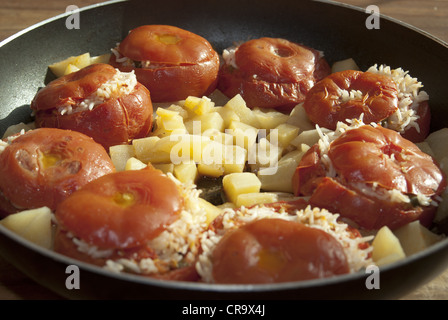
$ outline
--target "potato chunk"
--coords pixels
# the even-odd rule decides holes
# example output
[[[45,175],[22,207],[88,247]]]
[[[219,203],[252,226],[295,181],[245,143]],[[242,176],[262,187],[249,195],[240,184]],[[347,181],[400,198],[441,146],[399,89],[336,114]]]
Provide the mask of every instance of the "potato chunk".
[[[443,237],[432,232],[426,228],[421,225],[419,221],[414,221],[394,231],[395,236],[398,238],[406,255],[408,256],[414,254],[423,250],[427,248],[433,244],[441,240]]]
[[[223,181],[223,186],[225,193],[227,197],[231,202],[236,204],[238,196],[245,193],[255,193],[260,192],[261,183],[257,176],[253,173],[247,172],[243,172],[241,173],[234,173],[224,176]]]
[[[47,207],[27,210],[12,214],[0,221],[0,224],[26,239],[40,246],[50,249],[52,245],[51,210]]]
[[[380,266],[383,265],[398,261],[406,257],[405,253],[401,245],[399,240],[387,226],[383,226],[377,233],[372,243],[373,249],[372,254],[372,258],[375,263]]]

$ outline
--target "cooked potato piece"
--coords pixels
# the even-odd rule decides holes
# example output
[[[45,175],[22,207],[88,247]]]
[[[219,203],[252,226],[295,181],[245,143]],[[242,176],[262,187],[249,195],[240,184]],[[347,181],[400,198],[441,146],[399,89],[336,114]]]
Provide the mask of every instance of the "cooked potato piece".
[[[147,137],[143,138],[135,139],[131,142],[134,147],[135,155],[136,158],[145,163],[166,163],[171,162],[171,156],[169,152],[165,152],[157,149],[155,147],[160,138],[156,136]]]
[[[299,128],[296,126],[290,124],[284,123],[281,124],[277,126],[269,133],[268,138],[270,142],[276,144],[281,147],[284,148],[288,147],[292,140],[298,136],[299,132]]]
[[[183,183],[188,184],[194,184],[196,181],[198,177],[198,173],[197,166],[195,162],[191,161],[192,162],[185,162],[178,164],[174,166],[173,173],[176,178]]]
[[[177,142],[172,147],[169,152],[171,155],[170,159],[175,165],[186,161],[192,160],[198,163],[202,161],[203,149],[211,142],[210,138],[205,136],[199,135],[190,135],[179,135]]]
[[[254,108],[256,109],[253,109],[253,113],[256,117],[258,121],[260,130],[261,129],[267,129],[267,130],[275,128],[281,124],[286,123],[289,117],[287,114],[284,114],[274,109],[270,109],[264,110],[258,108]]]
[[[303,104],[298,104],[291,112],[288,119],[286,123],[293,125],[297,127],[302,131],[310,130],[315,129],[315,125],[310,121],[306,112],[304,108],[303,109]]]
[[[124,170],[139,170],[144,168],[147,167],[147,166],[148,165],[134,157],[130,157],[126,162]]]
[[[223,209],[214,205],[206,200],[202,198],[199,198],[199,205],[205,210],[207,218],[206,223],[208,224],[213,221],[216,217],[222,213]]]
[[[49,249],[51,248],[52,244],[51,210],[47,207],[27,210],[12,214],[1,220],[0,219],[0,224],[28,240],[36,244]]]
[[[254,147],[249,150],[248,155],[248,163],[250,167],[253,172],[257,171],[262,168],[267,167],[277,166],[279,160],[283,152],[283,148],[278,146],[277,144],[272,144],[267,138],[262,138]]]
[[[173,173],[174,171],[174,164],[170,163],[161,163],[157,164],[153,164],[153,167],[157,169],[162,171],[162,172],[166,174],[167,173]]]
[[[240,117],[237,114],[233,109],[221,107],[215,107],[214,111],[218,113],[222,118],[224,122],[224,127],[227,128],[229,128],[228,127],[232,121],[241,121]]]
[[[79,69],[83,68],[89,65],[90,65],[91,61],[90,53],[85,53],[78,56],[72,56],[63,60],[50,65],[49,64],[49,68],[55,76],[60,77],[66,74],[66,71],[69,65],[71,65],[76,68]]]
[[[216,177],[214,178],[220,177],[225,174],[224,173],[225,171],[222,163],[213,163],[207,164],[203,163],[199,163],[197,166],[198,172],[201,175],[211,177]]]
[[[277,195],[274,193],[260,192],[257,192],[253,193],[244,193],[237,196],[236,203],[235,202],[236,207],[242,207],[240,206],[250,207],[259,204],[272,203],[277,201],[278,199]]]
[[[224,174],[237,173],[242,173],[245,168],[247,160],[247,150],[241,147],[234,145],[224,145],[224,161],[223,165],[224,169]]]
[[[203,98],[198,97],[190,96],[185,100],[184,108],[190,112],[196,115],[202,115],[211,112],[214,107],[214,103],[211,99],[207,97],[201,97]]]
[[[112,161],[117,171],[121,171],[125,170],[125,169],[127,162],[130,158],[135,156],[135,150],[133,145],[114,145],[116,146],[111,146],[109,149],[109,154]]]
[[[26,124],[22,122],[21,123],[9,126],[5,131],[3,136],[2,139],[4,139],[8,137],[19,133],[23,130],[25,132],[33,129],[33,124]]]
[[[350,58],[338,61],[336,61],[332,66],[332,73],[348,70],[360,70],[354,59]]]
[[[237,114],[240,119],[239,121],[243,123],[253,127],[258,128],[260,127],[257,117],[249,107],[247,107],[246,103],[242,97],[241,95],[237,94],[224,105],[224,108],[228,108],[232,110]]]
[[[216,112],[211,112],[196,116],[188,120],[188,122],[197,122],[197,127],[200,128],[200,133],[202,133],[206,131],[211,129],[215,129],[221,132],[224,132],[225,126],[224,121],[220,114]],[[194,123],[190,124],[186,124],[186,128],[194,128]],[[188,131],[191,133],[197,134],[194,131]]]
[[[372,243],[373,248],[372,253],[372,258],[375,263],[380,266],[385,264],[394,262],[405,258],[406,256],[398,238],[394,234],[387,226],[383,226],[377,233]]]
[[[260,192],[261,183],[257,176],[253,173],[247,172],[241,173],[235,173],[229,174],[224,176],[223,181],[223,188],[227,197],[231,202],[236,204],[237,199],[240,194],[249,193],[253,193]]]
[[[299,135],[292,139],[290,143],[291,144],[298,148],[303,144],[308,145],[306,146],[311,146],[318,142],[320,138],[319,131],[316,129],[312,129],[310,130],[302,131]],[[330,132],[330,130],[325,128],[320,128],[320,131],[325,134],[326,133]]]
[[[426,228],[421,225],[419,221],[414,221],[398,229],[393,232],[399,240],[402,247],[407,257],[408,256],[414,254],[427,248],[437,242],[441,240],[443,237],[432,232]]]
[[[229,129],[225,132],[234,136],[234,144],[239,146],[247,150],[252,147],[255,143],[257,139],[258,133],[258,129],[245,123],[237,121],[232,121],[229,126]]]
[[[103,54],[98,56],[94,56],[90,58],[90,64],[101,63],[109,63],[110,58],[111,54],[109,53],[105,54]]]
[[[299,150],[295,150],[288,153],[281,158],[280,159],[276,167],[271,167],[263,168],[258,171],[257,175],[261,183],[261,188],[263,191],[267,191],[291,193],[293,192],[292,177],[304,153],[304,152]]]
[[[435,131],[429,134],[425,141],[428,143],[430,147],[434,154],[436,160],[440,162],[444,158],[448,158],[448,149],[446,146],[446,144],[448,140],[448,128],[444,128],[437,131]]]
[[[82,68],[77,67],[76,65],[70,64],[66,67],[66,68],[64,72],[64,75],[68,75],[69,74],[80,70]]]

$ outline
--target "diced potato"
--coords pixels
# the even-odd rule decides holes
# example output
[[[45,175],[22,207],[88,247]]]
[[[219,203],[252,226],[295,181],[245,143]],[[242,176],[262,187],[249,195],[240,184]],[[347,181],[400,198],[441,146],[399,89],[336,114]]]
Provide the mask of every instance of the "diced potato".
[[[189,96],[185,101],[184,108],[192,113],[196,114],[197,115],[202,115],[211,112],[214,107],[214,103],[210,98],[206,97],[205,96],[201,98],[192,96]]]
[[[63,60],[50,65],[49,64],[49,68],[55,76],[60,77],[64,75],[68,66],[71,64],[79,69],[83,68],[91,64],[90,60],[91,61],[90,53],[85,53],[78,56],[72,56]]]
[[[298,136],[299,132],[299,128],[293,125],[286,123],[282,123],[276,127],[269,133],[268,138],[271,143],[276,144],[281,147],[284,148],[288,147],[292,140]]]
[[[199,198],[199,206],[205,210],[207,219],[206,220],[206,224],[207,224],[211,223],[214,219],[222,213],[223,209],[214,205],[206,200],[202,198]]]
[[[380,266],[386,263],[391,263],[405,258],[406,256],[398,238],[394,234],[387,226],[383,226],[377,233],[372,243],[373,248],[372,253],[372,258],[375,263]]]
[[[78,71],[82,68],[80,68],[72,64],[69,64],[65,70],[63,75],[67,75],[74,72]]]
[[[198,163],[202,161],[203,150],[211,141],[209,137],[198,135],[181,135],[177,143],[172,147],[170,152],[171,156],[171,160],[174,164],[178,164],[187,161],[192,160]]]
[[[223,209],[229,208],[231,209],[235,209],[236,207],[236,205],[234,203],[230,202],[225,202],[222,204],[217,206],[218,208]]]
[[[161,131],[165,131],[168,135],[174,132],[186,132],[187,130],[184,124],[184,120],[182,116],[177,112],[161,108],[158,108],[156,112],[158,116],[157,115],[156,122],[156,131],[160,132]]]
[[[210,112],[200,115],[196,116],[191,119],[191,121],[195,121],[199,122],[201,133],[211,129],[215,129],[221,132],[224,132],[225,126],[224,121],[220,114],[216,112]]]
[[[286,123],[293,125],[297,127],[302,131],[310,130],[315,129],[315,125],[310,121],[306,112],[304,108],[303,109],[303,104],[297,104],[291,112],[288,119]]]
[[[98,56],[94,56],[90,58],[90,64],[103,63],[109,63],[110,58],[111,54],[109,53],[105,54],[103,54]]]
[[[188,111],[184,108],[181,106],[177,104],[172,104],[164,109],[168,110],[173,111],[178,113],[184,120],[188,119],[189,115]]]
[[[166,174],[167,173],[173,173],[174,171],[174,164],[170,163],[162,163],[158,164],[153,164],[153,167],[157,169],[162,171],[162,172]]]
[[[52,247],[52,243],[51,210],[47,207],[42,207],[40,208],[27,210],[9,215],[0,221],[0,224],[6,228],[16,233],[26,239],[36,244],[49,249]]]
[[[197,167],[195,162],[191,161],[192,162],[185,162],[178,164],[174,166],[173,173],[176,178],[183,183],[188,184],[194,184],[196,181],[198,177],[198,172]]]
[[[210,140],[219,143],[227,145],[233,145],[233,141],[234,139],[233,135],[232,135],[228,133],[222,132],[216,129],[210,129],[203,132],[203,135],[210,138]]]
[[[2,139],[4,139],[8,137],[19,133],[23,130],[24,130],[24,132],[34,129],[29,125],[31,124],[26,124],[22,122],[21,123],[12,125],[8,127],[5,131],[3,136]]]
[[[278,199],[277,195],[274,193],[261,192],[258,192],[254,193],[244,193],[237,196],[236,203],[235,202],[236,207],[242,207],[240,206],[250,207],[259,204],[272,203],[277,201]]]
[[[241,173],[235,173],[229,174],[224,176],[223,181],[223,188],[227,197],[231,202],[236,204],[237,199],[240,194],[249,193],[253,193],[260,192],[261,183],[257,176],[253,173],[247,172]]]
[[[200,163],[197,165],[198,173],[201,175],[211,177],[216,177],[214,178],[220,177],[225,174],[224,173],[224,167],[222,163],[212,163],[208,164],[204,163]]]
[[[131,142],[134,147],[135,155],[136,158],[145,163],[167,163],[171,162],[171,153],[162,151],[156,149],[155,147],[160,138],[156,136],[147,137],[143,138],[135,139]]]
[[[257,139],[258,133],[258,129],[245,123],[237,121],[232,121],[230,124],[228,129],[226,129],[226,133],[228,133],[234,136],[234,144],[239,146],[247,150],[254,145]]]
[[[253,113],[256,117],[259,123],[259,128],[262,129],[267,129],[267,130],[275,128],[281,124],[285,123],[289,119],[289,115],[280,112],[275,110],[276,109],[266,109],[254,108]]]
[[[129,170],[139,170],[144,168],[147,167],[147,164],[134,157],[132,157],[128,159],[125,165],[125,166],[124,170],[128,171]]]
[[[426,141],[422,141],[424,142],[415,143],[419,148],[421,151],[432,156],[433,157],[435,157],[435,155],[430,146],[428,142]]]
[[[332,66],[332,73],[348,70],[360,70],[354,59],[350,58],[338,61],[336,61]]]
[[[248,153],[248,163],[252,171],[258,171],[260,168],[267,167],[277,166],[279,160],[283,152],[283,148],[275,144],[273,144],[265,138],[261,138],[258,143],[254,145],[254,148],[251,148]]]
[[[261,127],[256,116],[253,112],[249,107],[247,107],[246,103],[240,94],[237,94],[224,105],[224,108],[228,108],[232,110],[237,114],[240,119],[241,122],[256,128],[257,128]]]
[[[215,107],[214,111],[220,114],[220,115],[223,119],[225,128],[229,128],[228,127],[232,121],[241,121],[240,117],[237,114],[233,109],[221,107]]]
[[[244,171],[247,159],[247,150],[238,146],[232,145],[224,145],[224,161],[223,165],[224,169],[224,174],[237,173],[241,173]]]
[[[446,144],[448,140],[448,128],[444,128],[433,132],[429,134],[425,141],[429,144],[430,147],[434,154],[436,160],[440,162],[444,158],[448,158],[448,149],[446,146]]]
[[[292,193],[293,191],[292,181],[292,177],[304,153],[304,152],[299,150],[295,150],[288,153],[281,158],[278,162],[277,167],[271,167],[263,168],[258,171],[257,175],[261,183],[261,189],[265,191]]]
[[[317,129],[312,129],[310,130],[302,131],[299,135],[292,139],[290,143],[299,149],[300,148],[302,144],[304,144],[308,146],[312,146],[319,141],[320,137],[319,133]],[[331,130],[324,128],[320,128],[321,132],[325,134],[326,133],[330,132]]]
[[[109,148],[109,154],[113,164],[114,164],[115,168],[118,171],[124,171],[128,160],[136,155],[134,146],[132,145],[114,145]]]
[[[422,226],[418,220],[397,229],[393,232],[399,240],[402,247],[407,257],[408,256],[423,250],[427,248],[437,242],[444,238],[443,237],[432,232],[426,228]]]

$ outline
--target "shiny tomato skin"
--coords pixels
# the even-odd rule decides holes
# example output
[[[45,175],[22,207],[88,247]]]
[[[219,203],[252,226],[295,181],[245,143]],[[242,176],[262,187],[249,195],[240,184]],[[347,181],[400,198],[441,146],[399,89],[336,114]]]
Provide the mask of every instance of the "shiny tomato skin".
[[[299,223],[280,219],[260,219],[246,224],[225,234],[212,253],[213,269],[213,278],[216,283],[255,284],[308,280],[329,277],[349,272],[347,258],[341,244],[333,237],[324,231],[309,227]]]
[[[56,80],[47,85],[44,89],[40,90],[34,99],[31,106],[35,113],[35,123],[37,127],[51,127],[79,131],[91,137],[109,151],[110,146],[129,143],[133,139],[145,137],[151,130],[153,123],[153,108],[150,94],[146,87],[138,82],[132,92],[118,97],[111,97],[91,110],[62,114],[58,111],[58,107],[63,106],[68,100],[75,104],[93,94],[105,78],[101,75],[112,75],[116,72],[114,68],[105,64],[96,64]],[[49,101],[61,96],[67,94],[58,104],[49,105]],[[90,90],[84,88],[89,86]]]
[[[54,210],[59,203],[71,194],[89,182],[107,174],[115,171],[114,165],[104,148],[89,137],[79,132],[52,128],[40,128],[28,132],[16,138],[12,142],[0,155],[0,190],[8,200],[18,208],[35,208],[46,206]]]
[[[31,108],[35,111],[51,110],[67,104],[74,104],[90,96],[98,90],[102,85],[113,77],[116,72],[114,68],[105,64],[95,64],[86,67],[80,70],[61,77],[54,80],[49,83],[43,88],[37,92],[31,103]]]
[[[223,93],[230,97],[240,93],[249,107],[272,108],[277,108],[283,111],[289,111],[297,104],[303,101],[306,94],[315,83],[330,73],[329,65],[319,52],[313,49],[284,39],[263,37],[245,42],[238,47],[235,53],[235,63],[238,68],[224,62],[220,71],[218,87]]]
[[[335,131],[338,122],[346,122],[346,119],[359,119],[363,113],[363,122],[368,123],[374,122],[378,123],[390,116],[398,109],[398,90],[396,85],[393,80],[386,76],[373,73],[353,70],[347,70],[339,72],[332,73],[317,83],[314,87],[309,90],[303,105],[311,121],[321,126]],[[360,91],[363,95],[363,99],[354,99],[346,101],[342,101],[342,92],[345,91],[351,92],[353,90]]]
[[[56,211],[56,218],[63,229],[69,231],[79,238],[92,245],[108,249],[121,249],[139,246],[154,238],[162,232],[166,227],[177,219],[183,206],[183,199],[175,183],[160,171],[150,167],[140,170],[121,171],[104,176],[90,183],[74,193],[59,205]]]
[[[110,64],[124,71],[134,70],[138,80],[149,89],[153,102],[170,102],[184,99],[190,96],[201,96],[210,94],[216,87],[219,69],[219,55],[205,38],[186,30],[174,26],[162,25],[144,25],[131,30],[119,45],[117,49],[121,55],[134,61],[143,62],[149,62],[149,67],[130,67],[117,62],[115,54],[111,56]]]
[[[411,203],[398,202],[385,198],[383,193],[394,189],[405,195],[415,195],[420,194],[434,198],[441,194],[446,187],[446,176],[430,156],[420,151],[418,147],[395,131],[378,126],[374,127],[366,125],[356,129],[348,130],[330,144],[328,156],[336,173],[336,177],[326,177],[325,170],[320,159],[321,155],[317,145],[310,149],[299,164],[293,176],[294,191],[296,195],[305,195],[310,196],[310,204],[317,207],[325,208],[353,221],[362,228],[369,229],[377,229],[385,225],[393,229],[415,220],[420,220],[426,227],[431,224],[436,210],[436,206],[415,206]],[[362,191],[366,186],[371,192]]]

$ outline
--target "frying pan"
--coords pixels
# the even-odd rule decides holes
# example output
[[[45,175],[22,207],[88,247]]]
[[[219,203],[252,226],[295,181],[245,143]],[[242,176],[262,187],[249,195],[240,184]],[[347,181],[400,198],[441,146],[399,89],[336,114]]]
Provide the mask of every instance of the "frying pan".
[[[280,37],[299,42],[323,51],[329,63],[352,57],[363,71],[375,63],[406,69],[421,81],[429,94],[433,117],[432,130],[448,127],[448,109],[445,96],[445,80],[448,73],[448,49],[447,44],[419,30],[395,20],[382,16],[379,29],[365,28],[367,14],[361,9],[328,1],[310,1],[278,0],[274,4],[268,0],[243,1],[237,0],[215,1],[203,0],[143,1],[126,1],[112,1],[84,8],[80,12],[80,29],[68,29],[65,24],[68,14],[57,16],[6,40],[0,44],[0,68],[2,75],[0,86],[0,135],[10,125],[31,120],[29,104],[39,88],[44,86],[53,77],[46,66],[67,57],[89,52],[93,55],[106,53],[134,27],[145,24],[170,24],[192,31],[208,39],[218,52],[238,41],[242,41],[263,36]],[[448,238],[422,252],[380,269],[380,289],[369,289],[366,285],[369,274],[362,272],[328,279],[265,285],[214,285],[150,279],[129,274],[114,274],[99,268],[60,255],[32,244],[0,226],[0,255],[37,282],[64,297],[75,299],[362,299],[396,299],[437,277],[448,265]],[[79,266],[81,288],[69,290],[66,286],[67,268],[71,265]]]

